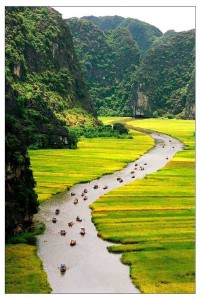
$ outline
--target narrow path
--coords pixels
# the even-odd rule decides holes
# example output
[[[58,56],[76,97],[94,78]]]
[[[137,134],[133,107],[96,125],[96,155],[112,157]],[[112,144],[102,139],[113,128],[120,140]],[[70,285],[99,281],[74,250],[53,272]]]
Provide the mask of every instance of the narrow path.
[[[155,147],[141,157],[133,163],[128,164],[126,168],[111,175],[107,175],[100,178],[89,183],[76,185],[68,192],[57,195],[50,200],[40,206],[40,211],[35,218],[43,221],[46,225],[45,233],[38,238],[38,254],[43,262],[44,268],[47,273],[50,284],[53,290],[52,293],[140,293],[132,284],[129,276],[129,267],[124,265],[120,261],[121,255],[108,253],[106,247],[112,244],[104,241],[97,236],[97,232],[95,227],[91,220],[91,213],[89,205],[104,194],[123,185],[143,177],[164,167],[169,160],[179,151],[184,148],[182,143],[175,139],[166,135],[157,133],[150,133],[156,142]],[[69,268],[63,276],[60,272],[59,267],[61,263],[65,263]],[[52,217],[55,217],[55,209],[60,208],[60,213],[57,217],[57,223],[52,223]],[[84,201],[81,194],[86,187],[88,191],[87,195],[88,199]],[[85,236],[80,235],[80,227],[86,227],[86,232]],[[59,233],[61,229],[67,230],[67,234],[63,237]],[[69,246],[72,239],[78,241],[76,246]],[[133,178],[131,172],[135,167],[136,162],[138,165]],[[80,215],[82,222],[76,222],[76,215]],[[73,227],[67,227],[70,221],[74,222]],[[75,197],[80,201],[75,205],[73,202]],[[123,182],[118,182],[117,177],[121,177]],[[93,188],[94,184],[98,184],[98,189]],[[75,192],[76,196],[71,196],[71,192]],[[107,184],[108,189],[102,189]],[[140,170],[141,166],[145,170]]]

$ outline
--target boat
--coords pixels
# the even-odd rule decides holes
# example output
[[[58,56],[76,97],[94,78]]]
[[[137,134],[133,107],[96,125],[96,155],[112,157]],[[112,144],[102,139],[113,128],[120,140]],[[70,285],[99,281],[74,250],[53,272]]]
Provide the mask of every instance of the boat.
[[[75,246],[76,244],[76,240],[71,240],[70,245],[71,246]]]
[[[106,184],[103,188],[104,190],[109,188],[108,187]]]
[[[83,227],[81,227],[80,235],[81,233],[81,235],[85,235],[85,228]]]
[[[72,221],[68,223],[68,226],[71,227],[73,226],[73,221]]]
[[[85,188],[83,192],[86,193],[89,191],[86,189]]]
[[[79,199],[75,198],[73,203],[76,204],[78,204],[78,200]]]
[[[60,233],[60,234],[65,236],[67,232],[65,230],[61,230]]]
[[[98,189],[99,186],[96,184],[92,187],[95,189]]]
[[[53,224],[54,223],[58,222],[57,221],[57,220],[54,216],[52,219]]]
[[[57,215],[60,213],[60,209],[56,209],[55,212],[56,216]]]
[[[82,220],[79,215],[78,217],[77,215],[76,220],[77,221],[82,222]]]
[[[60,272],[62,273],[66,272],[67,269],[65,264],[61,264],[60,267]]]

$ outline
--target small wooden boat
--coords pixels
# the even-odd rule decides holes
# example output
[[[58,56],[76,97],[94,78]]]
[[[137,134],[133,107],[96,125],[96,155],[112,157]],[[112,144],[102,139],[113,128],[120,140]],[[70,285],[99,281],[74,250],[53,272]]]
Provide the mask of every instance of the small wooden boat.
[[[137,162],[136,164],[135,162],[135,166],[138,166]]]
[[[92,187],[95,189],[98,189],[99,186],[96,184]]]
[[[71,196],[75,196],[76,194],[77,193],[71,192]]]
[[[60,209],[56,209],[55,212],[56,216],[57,215],[60,213]]]
[[[83,197],[85,195],[83,191],[81,195]]]
[[[60,233],[61,235],[65,236],[66,235],[66,231],[65,230],[61,230]]]
[[[135,172],[136,171],[131,171],[131,174],[134,174]]]
[[[76,244],[76,240],[71,240],[70,245],[71,246],[75,246]]]
[[[104,190],[109,188],[108,187],[106,184],[103,188]]]
[[[84,201],[88,199],[87,195],[86,197],[85,195],[83,199]]]
[[[144,165],[147,165],[147,163],[144,163]]]
[[[73,226],[73,221],[72,221],[68,223],[68,226],[71,227]]]
[[[82,220],[79,215],[78,217],[77,215],[76,220],[77,221],[82,222]]]
[[[121,177],[118,177],[117,179],[118,181],[121,180]]]
[[[133,178],[135,178],[134,174],[132,177]]]
[[[81,235],[85,235],[85,228],[83,227],[81,227],[80,235],[81,233]]]
[[[75,205],[78,204],[78,199],[76,197],[73,202]]]
[[[86,189],[85,188],[83,192],[86,193],[89,191]]]
[[[62,273],[66,272],[67,269],[65,264],[61,264],[60,267],[60,272]]]
[[[168,160],[168,157],[166,157],[166,160]]]
[[[57,220],[54,216],[52,219],[53,224],[54,223],[58,222],[57,221]]]
[[[122,183],[123,181],[123,179],[120,179],[119,182]]]

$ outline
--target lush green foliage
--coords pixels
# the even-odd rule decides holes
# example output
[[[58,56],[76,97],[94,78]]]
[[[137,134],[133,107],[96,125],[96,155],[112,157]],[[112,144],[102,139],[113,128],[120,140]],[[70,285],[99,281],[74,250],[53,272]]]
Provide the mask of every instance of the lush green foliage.
[[[128,29],[132,36],[134,38],[138,45],[142,56],[146,53],[153,43],[158,37],[162,36],[162,32],[157,28],[154,26],[139,20],[130,18],[125,18],[118,16],[112,16],[98,17],[90,16],[88,17],[83,17],[83,18],[91,21],[98,26],[101,30],[105,31],[106,30],[113,30],[119,28],[124,28]]]
[[[168,113],[179,116],[181,118],[194,118],[195,88],[195,77],[194,73],[195,63],[195,33],[193,29],[191,31],[176,33],[172,31],[163,35],[148,52],[137,72],[135,79],[135,89],[140,92],[141,92],[147,96],[152,113],[156,109],[161,117],[162,116]]]
[[[194,217],[194,204],[195,206],[194,191],[194,121],[150,119],[139,121],[131,121],[127,123],[129,125],[164,132],[174,136],[185,143],[185,150],[180,152],[169,162],[165,168],[153,174],[117,189],[105,195],[92,204],[93,214],[93,220],[101,237],[110,241],[119,243],[119,245],[109,247],[109,251],[116,253],[122,253],[122,261],[126,264],[130,265],[130,275],[135,285],[144,293],[194,293],[195,256],[194,249],[194,241],[195,237],[194,230],[195,222]]]
[[[54,10],[50,8],[40,7],[6,7],[6,27],[5,31],[6,39],[6,113],[13,115],[20,120],[27,138],[26,144],[36,148],[47,147],[61,148],[66,146],[70,147],[70,139],[66,125],[71,125],[68,121],[68,110],[74,108],[78,106],[86,116],[82,118],[76,119],[77,124],[84,123],[88,116],[92,119],[94,115],[92,104],[83,80],[79,64],[73,46],[71,34],[66,24],[59,14]]]
[[[19,244],[21,245],[12,245],[6,246],[5,256],[6,260],[5,262],[6,272],[5,282],[6,284],[6,288],[5,292],[8,294],[43,294],[50,293],[51,289],[47,281],[47,277],[46,273],[42,269],[42,265],[40,260],[36,254],[36,247],[34,246]]]
[[[126,28],[121,28],[104,32],[90,21],[85,19],[72,18],[66,21],[72,32],[75,47],[83,68],[85,78],[89,88],[92,99],[99,115],[113,115],[117,116],[132,115],[132,107],[130,94],[131,86],[131,77],[139,63],[139,48],[129,32]]]
[[[113,125],[107,124],[109,125],[103,125],[103,123],[99,122],[98,126],[91,125],[81,126],[77,126],[70,129],[70,134],[77,138],[83,136],[87,138],[102,137],[107,137],[124,138],[122,139],[127,138],[132,139],[132,135],[128,134],[128,131],[125,126],[121,123],[116,123]]]

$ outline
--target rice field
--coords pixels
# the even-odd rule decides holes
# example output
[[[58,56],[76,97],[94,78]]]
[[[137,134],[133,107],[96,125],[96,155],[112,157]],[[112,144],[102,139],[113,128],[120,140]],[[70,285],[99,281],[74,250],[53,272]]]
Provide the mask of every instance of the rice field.
[[[126,122],[130,126],[139,127],[159,131],[170,135],[182,141],[185,145],[185,149],[177,154],[167,165],[166,167],[155,173],[147,176],[145,179],[141,179],[117,189],[103,196],[91,205],[94,225],[95,224],[99,234],[102,238],[120,244],[109,247],[109,251],[116,253],[122,253],[122,262],[130,266],[130,275],[133,282],[140,290],[143,293],[195,293],[195,167],[195,156],[194,149],[195,145],[194,130],[194,121],[178,120],[146,119],[148,120],[135,120]]]
[[[91,139],[83,138],[79,141],[77,149],[54,149],[30,150],[29,154],[34,177],[37,183],[36,191],[40,202],[47,200],[53,195],[62,192],[71,187],[75,184],[83,182],[87,182],[100,177],[105,174],[109,174],[121,169],[128,163],[137,159],[149,149],[153,147],[154,143],[153,139],[146,134],[132,130],[133,139],[100,138],[93,138]]]
[[[5,287],[6,285],[5,294],[43,294],[50,293],[51,289],[47,281],[47,277],[46,273],[42,269],[42,264],[40,260],[36,254],[36,247],[28,245],[19,244],[17,245],[10,245],[6,247],[6,268]]]

